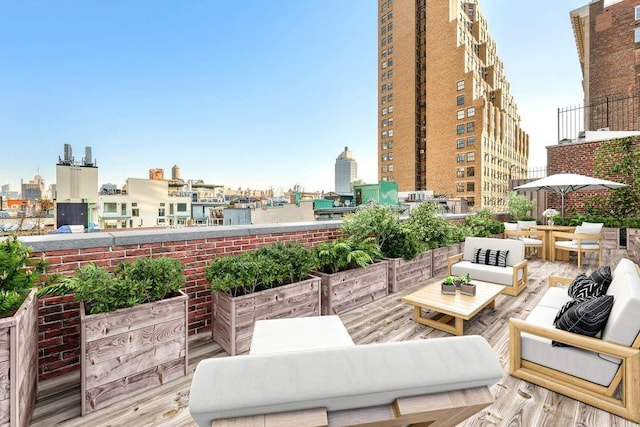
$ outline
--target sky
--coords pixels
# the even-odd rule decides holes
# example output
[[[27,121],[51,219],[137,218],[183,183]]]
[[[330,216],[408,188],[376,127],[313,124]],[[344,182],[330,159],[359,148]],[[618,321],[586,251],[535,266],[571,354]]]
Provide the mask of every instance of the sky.
[[[183,179],[197,179],[231,188],[286,190],[298,184],[308,191],[333,190],[335,159],[347,145],[358,162],[358,177],[369,183],[377,181],[377,0],[248,0],[244,1],[192,0],[178,1],[0,0],[0,184],[10,183],[12,191],[19,191],[20,180],[29,181],[39,171],[47,185],[55,183],[55,166],[66,144],[71,144],[76,161],[83,157],[85,145],[91,147],[99,169],[99,184],[111,183],[122,186],[128,177],[147,178],[149,169],[161,167],[170,178],[172,166],[179,165]],[[546,164],[546,146],[557,143],[557,108],[582,103],[581,74],[568,12],[585,4],[587,0],[539,0],[532,2],[505,0],[480,0],[480,9],[486,16],[522,119],[521,125],[530,136],[530,168]]]

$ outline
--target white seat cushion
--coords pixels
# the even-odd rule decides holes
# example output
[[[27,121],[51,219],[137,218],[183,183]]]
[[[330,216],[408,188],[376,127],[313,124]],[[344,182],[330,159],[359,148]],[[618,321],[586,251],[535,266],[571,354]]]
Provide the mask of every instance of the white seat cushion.
[[[397,398],[493,385],[503,377],[502,367],[486,340],[480,336],[463,336],[354,346],[334,347],[325,349],[205,359],[198,364],[192,380],[189,403],[190,413],[200,427],[211,427],[211,420],[301,410],[322,407],[332,411],[390,404]]]
[[[321,316],[259,320],[255,322],[249,355],[259,354],[305,350],[342,346],[350,346],[354,344],[348,332],[339,317],[335,315]]]
[[[480,237],[467,237],[465,240],[463,260],[470,261],[473,259],[475,249],[482,249],[505,250],[509,251],[506,261],[507,266],[512,266],[523,260],[524,260],[524,243],[520,240],[488,238]]]
[[[473,263],[469,261],[460,261],[451,266],[451,275],[463,276],[469,273],[472,278],[477,280],[490,282],[507,286],[513,286],[513,268],[509,267],[500,267]],[[518,270],[518,280],[522,279],[522,270]]]
[[[610,384],[618,368],[618,364],[602,358],[596,353],[573,347],[553,347],[550,340],[522,332],[522,344],[521,349],[522,359],[526,360],[605,386]],[[530,312],[526,322],[554,329],[553,322],[558,310],[554,308],[538,305]]]
[[[539,239],[524,237],[522,240],[526,246],[540,246],[540,248],[543,244],[543,241]]]
[[[556,247],[561,247],[571,249],[577,251],[579,245],[573,241],[556,241],[555,244]],[[583,250],[598,250],[600,245],[596,244],[590,244],[585,240],[581,242],[580,249]]]
[[[558,310],[564,306],[568,302],[573,299],[568,295],[567,288],[557,286],[553,286],[548,288],[540,300],[537,304],[538,306],[542,306]]]

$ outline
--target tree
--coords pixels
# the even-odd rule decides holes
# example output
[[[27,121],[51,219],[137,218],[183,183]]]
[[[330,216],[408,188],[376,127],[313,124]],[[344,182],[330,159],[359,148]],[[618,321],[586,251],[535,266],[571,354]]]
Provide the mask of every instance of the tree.
[[[532,218],[529,212],[533,210],[535,206],[535,201],[529,201],[526,196],[518,194],[514,191],[513,191],[508,194],[507,205],[508,213],[516,220],[524,220]]]

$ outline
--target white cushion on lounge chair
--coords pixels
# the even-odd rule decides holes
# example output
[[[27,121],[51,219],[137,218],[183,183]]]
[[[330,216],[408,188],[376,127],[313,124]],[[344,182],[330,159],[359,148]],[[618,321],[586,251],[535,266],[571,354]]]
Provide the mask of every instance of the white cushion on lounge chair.
[[[451,275],[463,276],[469,273],[473,279],[483,281],[490,282],[507,286],[512,286],[513,282],[513,269],[509,268],[473,263],[469,261],[460,261],[451,266]],[[522,271],[518,271],[518,280],[522,279]]]
[[[555,244],[556,246],[568,248],[577,250],[578,246],[577,241],[571,240],[573,241],[556,241]],[[591,249],[595,250],[599,249],[599,245],[598,244],[594,244],[586,243],[588,241],[584,240],[583,240],[580,246],[581,249],[587,250]]]
[[[539,239],[527,237],[525,237],[521,240],[523,241],[525,245],[530,246],[540,246],[540,248],[543,244],[543,241]]]
[[[502,368],[495,354],[485,339],[480,336],[461,336],[409,341],[327,348],[323,349],[205,359],[198,364],[191,385],[189,405],[190,413],[200,427],[210,427],[212,420],[325,407],[331,411],[389,404],[399,398],[493,385],[503,377]]]

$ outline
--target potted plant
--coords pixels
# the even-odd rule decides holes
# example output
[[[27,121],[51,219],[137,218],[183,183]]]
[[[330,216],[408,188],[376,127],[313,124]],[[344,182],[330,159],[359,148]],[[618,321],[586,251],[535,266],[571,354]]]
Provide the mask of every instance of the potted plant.
[[[508,196],[507,201],[507,210],[510,216],[513,221],[526,220],[533,219],[530,214],[535,207],[535,200],[530,200],[524,195],[519,194],[515,191],[511,191]]]
[[[31,250],[14,235],[0,242],[0,425],[21,426],[29,425],[36,399],[38,368],[38,341],[37,302],[35,296],[35,286],[39,273],[44,265],[44,258],[36,261],[30,259]]]
[[[362,241],[372,236],[380,247],[383,257],[387,260],[388,270],[388,292],[393,293],[415,285],[418,280],[431,278],[432,274],[432,261],[430,253],[424,253],[422,245],[413,229],[405,222],[399,222],[399,216],[388,206],[375,204],[361,208],[353,214],[344,219],[342,229],[351,241]]]
[[[453,276],[449,276],[445,278],[441,284],[441,290],[442,294],[453,295],[455,296],[457,287],[455,283],[454,284]]]
[[[553,226],[556,218],[559,216],[559,212],[555,209],[551,208],[547,208],[542,214],[546,219],[547,217],[547,223],[549,226]]]
[[[108,406],[113,403],[162,384],[187,374],[188,364],[188,297],[181,289],[186,284],[182,265],[178,260],[165,257],[155,258],[141,258],[132,263],[122,262],[111,272],[104,267],[93,264],[87,264],[78,269],[73,277],[67,278],[40,290],[40,295],[63,294],[73,293],[76,300],[80,300],[81,334],[81,406],[83,415]]]
[[[349,239],[343,238],[318,244],[315,249],[318,268],[314,273],[321,278],[321,310],[323,315],[334,314],[339,314],[380,298],[388,294],[388,272],[386,262],[374,262],[382,256],[379,246],[372,237],[359,242]]]
[[[213,294],[212,327],[213,338],[230,356],[249,350],[255,321],[270,318],[313,316],[320,314],[320,278],[309,275],[315,266],[314,251],[299,243],[290,242],[268,245],[254,251],[212,259],[205,272]]]

